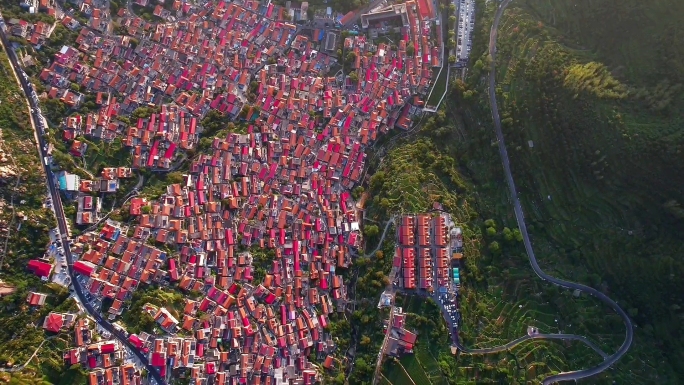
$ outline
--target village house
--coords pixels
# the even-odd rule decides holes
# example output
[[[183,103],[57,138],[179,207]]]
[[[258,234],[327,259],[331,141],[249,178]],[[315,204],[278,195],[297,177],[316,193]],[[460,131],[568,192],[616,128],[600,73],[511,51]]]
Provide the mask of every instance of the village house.
[[[43,306],[47,297],[47,295],[42,293],[30,292],[27,298],[27,303],[32,306]]]
[[[64,329],[70,328],[76,318],[76,314],[66,313],[60,313],[50,312],[45,318],[42,327],[46,330],[53,333],[57,333]]]

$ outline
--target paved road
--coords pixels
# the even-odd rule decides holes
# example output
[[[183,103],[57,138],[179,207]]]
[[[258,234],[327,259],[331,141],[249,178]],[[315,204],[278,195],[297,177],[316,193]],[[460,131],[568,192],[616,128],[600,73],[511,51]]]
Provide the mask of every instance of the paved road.
[[[77,295],[89,315],[94,318],[96,322],[118,339],[138,357],[157,384],[165,384],[158,371],[148,363],[147,357],[131,343],[128,340],[126,335],[116,329],[96,311],[86,299],[82,288],[73,269],[73,257],[69,244],[67,224],[60,195],[55,183],[54,177],[49,167],[42,161],[45,172],[46,179],[56,215],[59,232],[68,266],[68,272]],[[40,106],[32,97],[34,92],[32,87],[23,75],[23,71],[19,65],[14,51],[9,49],[10,45],[4,31],[0,28],[0,39],[5,47],[11,64],[19,79],[21,87],[32,109],[31,116],[38,143],[41,162],[46,155],[47,144],[44,137],[43,118],[39,111]]]
[[[365,257],[375,257],[375,253],[382,248],[382,246],[388,230],[392,224],[394,224],[395,220],[394,216],[387,221],[387,222],[377,246],[374,250],[370,252],[365,254]]]
[[[610,307],[622,318],[626,328],[626,334],[624,342],[615,353],[605,358],[604,362],[592,368],[581,370],[560,373],[544,379],[543,384],[546,385],[562,381],[577,380],[598,374],[609,368],[625,354],[629,349],[633,340],[633,325],[627,314],[617,303],[601,292],[593,288],[580,284],[559,279],[549,275],[540,268],[535,256],[525,222],[522,208],[513,177],[502,130],[496,97],[496,44],[500,20],[506,7],[510,4],[511,0],[506,0],[500,6],[496,13],[490,33],[489,52],[491,59],[489,79],[489,97],[499,150],[510,194],[514,207],[517,223],[523,237],[524,245],[534,272],[542,279],[560,287],[577,290],[595,297]],[[583,337],[572,337],[581,340]]]
[[[390,332],[392,328],[395,311],[394,303],[392,303],[390,307],[390,314],[387,327],[383,341],[377,358],[376,365],[374,372],[373,380],[373,384],[377,384],[380,378],[381,371],[382,365],[382,359],[386,353],[388,340],[389,340]]]

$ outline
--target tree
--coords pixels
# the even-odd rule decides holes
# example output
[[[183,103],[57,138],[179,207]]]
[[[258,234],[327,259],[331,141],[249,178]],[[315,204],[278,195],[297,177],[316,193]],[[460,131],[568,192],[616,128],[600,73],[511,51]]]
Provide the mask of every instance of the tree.
[[[83,104],[83,108],[91,111],[96,109],[97,108],[96,104],[92,101],[88,101]]]
[[[474,70],[480,71],[484,68],[484,64],[481,59],[477,59],[473,67]]]
[[[449,20],[450,25],[455,25],[456,21],[456,17],[455,15],[451,15],[448,20]]]
[[[174,184],[183,182],[183,174],[180,172],[175,171],[177,172],[172,172],[166,175],[166,181],[171,184]]]
[[[364,191],[364,187],[360,186],[356,186],[352,191],[352,197],[354,200],[358,200],[361,197],[365,190]]]
[[[249,92],[255,94],[257,91],[259,86],[259,82],[255,81],[251,81],[249,87]]]
[[[514,239],[518,242],[522,242],[523,241],[523,237],[519,229],[514,229],[513,231],[513,235]]]
[[[488,248],[493,253],[498,254],[501,250],[499,243],[496,241],[492,241],[494,242],[491,242]]]
[[[346,60],[347,64],[349,64],[353,63],[356,59],[356,54],[353,52],[349,52],[346,56]]]
[[[384,171],[377,171],[370,179],[370,184],[371,190],[374,190],[381,189],[385,181],[385,179],[386,175]]]
[[[409,43],[406,49],[406,55],[410,57],[414,56],[415,54],[415,47],[413,43]]]
[[[362,358],[358,358],[356,361],[356,370],[361,374],[367,374],[371,373],[372,369],[366,361]]]
[[[140,118],[145,119],[150,117],[154,111],[154,110],[148,107],[139,107],[135,109],[131,115],[132,117],[136,119],[136,120]]]
[[[369,336],[363,335],[361,338],[360,344],[363,346],[366,346],[370,344],[371,342],[371,340]]]
[[[504,238],[507,242],[509,242],[513,241],[514,237],[513,233],[508,227],[504,227],[503,231],[502,231]]]
[[[229,120],[227,117],[220,112],[216,110],[210,110],[201,122],[204,132],[205,137],[213,136],[217,132],[222,129],[225,128]],[[248,113],[245,111],[245,115]]]
[[[353,83],[358,83],[359,80],[358,75],[356,71],[353,71],[348,75],[350,79]]]
[[[342,385],[345,383],[346,379],[345,373],[344,372],[340,372],[335,378],[334,380],[334,384],[337,385]]]
[[[379,233],[379,229],[377,225],[368,225],[364,227],[364,234],[368,237],[374,237],[378,235]]]
[[[449,64],[453,64],[456,63],[457,59],[455,55],[450,55],[448,59]]]

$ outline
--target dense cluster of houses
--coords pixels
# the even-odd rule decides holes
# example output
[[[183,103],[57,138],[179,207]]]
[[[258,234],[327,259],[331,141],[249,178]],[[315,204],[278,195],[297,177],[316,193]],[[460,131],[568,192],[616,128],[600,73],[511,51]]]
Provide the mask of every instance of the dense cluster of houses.
[[[64,352],[63,358],[67,366],[81,365],[88,370],[88,385],[114,384],[123,385],[140,385],[142,381],[141,375],[133,363],[125,363],[124,347],[118,340],[111,340],[97,341],[91,328],[93,325],[88,318],[80,318],[75,321],[73,333],[74,335],[72,347]]]
[[[24,20],[12,18],[7,21],[8,32],[13,36],[25,39],[33,45],[38,46],[42,45],[52,32],[53,26],[41,21],[35,23],[31,23]]]
[[[133,125],[129,126],[115,119],[119,106],[116,97],[110,97],[108,93],[97,92],[96,104],[103,107],[97,112],[88,114],[84,116],[75,115],[65,118],[62,128],[63,139],[70,144],[70,155],[77,157],[83,157],[87,148],[84,143],[76,138],[82,136],[87,138],[108,141],[120,138],[124,146],[131,149],[132,158],[131,165],[133,169],[171,170],[177,157],[182,159],[184,151],[193,149],[197,145],[201,131],[197,117],[174,105],[163,105],[159,108],[159,112],[149,112],[148,117],[133,118]],[[126,176],[116,176],[122,178],[130,177],[133,171],[129,168]]]
[[[65,77],[93,92],[116,92],[123,96],[117,105],[121,114],[129,113],[139,106],[158,105],[172,101],[196,116],[202,116],[215,104],[215,108],[227,113],[238,114],[244,102],[243,93],[252,79],[252,74],[271,59],[278,57],[286,50],[296,31],[295,26],[279,19],[283,11],[274,12],[274,6],[262,7],[259,2],[251,1],[242,4],[221,2],[206,7],[174,23],[151,24],[121,8],[120,23],[130,36],[118,36],[107,34],[92,28],[82,28],[76,42],[80,55],[79,63],[55,62],[45,75],[48,79],[53,76]]]
[[[73,313],[61,313],[51,312],[44,319],[42,328],[51,333],[73,332],[73,338],[71,346],[63,352],[63,358],[66,366],[81,365],[88,371],[87,385],[113,384],[124,385],[139,385],[143,382],[139,371],[132,362],[125,362],[126,358],[123,345],[118,340],[101,340],[94,332],[95,323],[86,317],[81,317]],[[31,306],[42,306],[45,300],[45,294],[31,293],[27,300]]]
[[[96,95],[97,112],[66,118],[62,129],[73,156],[83,156],[88,148],[79,136],[107,141],[119,138],[132,152],[132,169],[170,170],[183,152],[197,147],[202,129],[198,122],[212,109],[244,122],[247,132],[214,139],[208,151],[193,158],[181,183],[171,184],[157,201],[136,197],[130,200],[129,212],[138,222],[128,228],[109,220],[101,230],[80,235],[73,245],[74,268],[94,302],[110,299],[110,319],[122,314],[124,303],[141,284],[169,285],[201,295],[186,299],[183,309],[145,305],[144,310],[158,323],[158,335],[130,335],[129,341],[149,355],[149,362],[165,376],[189,376],[195,383],[244,384],[315,384],[319,375],[308,358],[314,356],[328,369],[334,365],[335,344],[327,328],[330,313],[346,309],[346,287],[335,269],[348,267],[361,241],[358,212],[349,191],[363,179],[367,145],[392,127],[409,128],[411,113],[424,104],[421,98],[428,90],[439,51],[431,42],[426,1],[406,2],[406,21],[396,46],[352,35],[342,40],[343,51],[354,72],[347,76],[328,75],[337,60],[321,51],[320,40],[298,34],[298,27],[286,21],[287,9],[268,2],[222,1],[190,9],[188,3],[174,2],[171,9],[184,17],[170,23],[151,24],[121,8],[115,17],[130,36],[114,36],[93,19],[107,19],[110,14],[92,8],[90,24],[81,30],[74,47],[62,47],[52,64],[40,74],[49,98],[58,98],[72,108],[86,101],[80,90]],[[419,216],[402,219],[401,231],[408,231],[397,252],[406,288],[431,290],[442,282],[442,256],[448,264],[446,227],[438,217]],[[92,369],[90,383],[110,383],[109,378],[136,380],[128,366],[112,364],[120,358],[108,343],[95,344],[85,332],[81,345],[69,352],[67,361],[85,363]],[[130,168],[105,168],[100,181],[70,181],[80,193],[79,213],[98,204],[88,193],[110,189],[118,179],[132,176]],[[392,328],[398,349],[410,350],[416,336],[403,328],[403,318],[397,315]],[[271,257],[266,265],[254,263],[253,248],[266,249]],[[154,110],[144,117],[128,118],[140,106]],[[44,275],[45,267],[36,263],[34,269]],[[80,223],[93,223],[81,215]]]
[[[123,303],[131,298],[140,283],[147,284],[160,282],[167,276],[167,272],[161,268],[167,261],[167,254],[156,248],[146,244],[139,236],[127,237],[120,227],[119,228],[107,222],[99,233],[90,232],[79,236],[72,246],[72,254],[79,259],[73,265],[75,272],[83,276],[87,291],[98,302],[105,298],[111,299],[112,303],[108,311],[112,318],[122,313],[124,309]]]
[[[329,333],[325,331],[328,320],[327,315],[334,310],[327,294],[320,295],[310,290],[294,303],[287,303],[294,293],[284,293],[285,298],[276,297],[276,291],[269,290],[265,285],[271,286],[268,278],[260,285],[233,283],[226,291],[212,285],[204,298],[198,301],[186,299],[181,321],[173,316],[168,309],[146,304],[145,309],[155,320],[161,329],[174,335],[154,337],[145,333],[130,335],[129,341],[149,355],[149,363],[158,369],[162,376],[186,376],[198,383],[218,383],[273,384],[286,383],[313,384],[318,377],[316,371],[307,358],[313,355],[321,359],[330,355],[335,346]]]
[[[411,3],[407,6],[408,23],[401,29],[403,39],[395,45],[374,44],[363,36],[349,36],[343,42],[345,54],[354,53],[352,67],[357,75],[340,78],[325,76],[336,59],[317,50],[318,41],[297,33],[297,27],[283,20],[285,9],[271,4],[266,7],[255,1],[212,4],[176,22],[151,24],[121,9],[121,24],[131,36],[117,36],[100,32],[89,27],[82,28],[76,42],[77,48],[65,47],[57,54],[53,63],[40,74],[41,80],[49,85],[48,97],[59,98],[72,108],[83,103],[84,96],[73,90],[72,83],[96,95],[99,112],[82,117],[80,132],[108,141],[118,136],[125,138],[126,144],[135,149],[136,167],[163,166],[169,162],[161,151],[173,153],[172,147],[191,148],[195,144],[198,126],[186,120],[201,118],[211,109],[252,122],[257,121],[270,126],[297,124],[311,114],[305,123],[321,130],[324,120],[333,119],[324,126],[334,135],[341,131],[358,130],[362,132],[360,142],[365,144],[382,132],[395,126],[407,128],[410,123],[408,101],[417,107],[423,104],[420,96],[429,88],[433,66],[439,66],[438,49],[431,44],[429,23],[424,23],[420,5],[425,2]],[[140,106],[161,105],[162,112],[146,119],[126,124],[116,120],[117,115],[128,115]],[[73,120],[65,125],[65,139],[77,135]],[[257,96],[252,104],[248,99],[248,95]],[[407,54],[409,42],[411,46],[412,55]]]
[[[437,290],[445,291],[449,287],[450,279],[450,261],[452,256],[449,242],[450,230],[447,224],[450,220],[447,214],[433,215],[428,214],[406,215],[401,217],[401,223],[398,229],[398,242],[393,262],[393,266],[400,271],[398,282],[398,286],[409,290],[423,290],[431,293]]]
[[[322,250],[334,247],[307,242],[304,232],[296,234],[293,229],[281,230],[273,241],[275,256],[264,277],[258,283],[253,276],[253,258],[249,252],[237,252],[236,223],[218,217],[216,223],[224,223],[226,227],[217,232],[202,230],[178,245],[181,250],[179,258],[170,258],[164,253],[145,244],[146,238],[161,230],[138,226],[130,230],[134,235],[130,238],[123,234],[126,230],[109,223],[98,233],[90,233],[80,236],[74,248],[79,260],[74,263],[74,270],[85,277],[84,281],[95,301],[107,298],[114,300],[109,312],[113,318],[121,313],[123,304],[140,283],[156,283],[175,285],[180,289],[202,293],[198,300],[187,298],[181,311],[146,304],[143,308],[155,321],[160,329],[159,336],[130,335],[130,342],[149,355],[151,365],[157,367],[164,376],[188,375],[200,382],[210,380],[220,384],[228,383],[275,384],[292,379],[304,384],[313,384],[318,375],[307,358],[314,355],[322,361],[334,352],[335,344],[326,329],[331,313],[344,304],[345,292],[343,280],[334,274],[337,254],[322,255]],[[222,239],[201,239],[200,232],[206,235],[220,233]],[[169,194],[151,205],[159,208],[168,202]],[[165,214],[158,224],[179,220]],[[192,210],[203,210],[210,205],[204,204]],[[331,358],[325,361],[329,367],[334,363]],[[229,209],[220,215],[230,216]],[[185,228],[187,222],[180,220]]]

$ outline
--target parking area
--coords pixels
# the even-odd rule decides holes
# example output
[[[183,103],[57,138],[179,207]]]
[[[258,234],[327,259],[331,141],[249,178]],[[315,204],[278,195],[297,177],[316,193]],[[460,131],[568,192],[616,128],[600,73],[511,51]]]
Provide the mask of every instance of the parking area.
[[[475,0],[460,0],[458,8],[458,18],[456,35],[457,43],[456,56],[458,61],[463,62],[467,62],[472,46],[472,33],[474,28],[475,18]]]
[[[460,316],[458,300],[458,294],[450,294],[444,293],[439,295],[438,300],[439,304],[442,309],[445,319],[451,328],[457,328],[459,324],[460,320]]]
[[[84,295],[87,302],[92,306],[95,311],[99,312],[101,308],[102,303],[100,298],[92,295],[89,290],[90,288],[89,282],[89,278],[79,274],[77,277],[78,282],[83,290]]]
[[[461,263],[463,254],[463,242],[462,229],[455,224],[450,216],[447,219],[446,225],[449,229],[449,249],[452,257],[449,266],[449,274],[445,285],[438,290],[435,298],[441,309],[444,318],[448,325],[453,342],[458,341],[458,329],[461,319],[460,308],[459,304],[461,283],[460,278]]]
[[[50,233],[51,244],[48,247],[47,254],[48,258],[54,258],[54,272],[52,276],[52,282],[56,283],[63,286],[69,286],[71,283],[71,279],[68,273],[68,269],[67,262],[61,242],[58,238],[57,231],[53,229]]]

